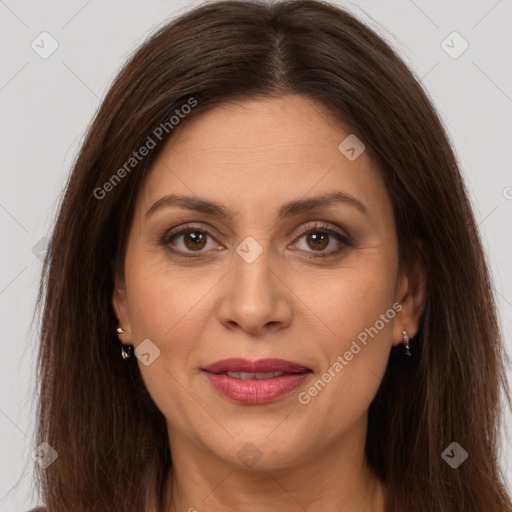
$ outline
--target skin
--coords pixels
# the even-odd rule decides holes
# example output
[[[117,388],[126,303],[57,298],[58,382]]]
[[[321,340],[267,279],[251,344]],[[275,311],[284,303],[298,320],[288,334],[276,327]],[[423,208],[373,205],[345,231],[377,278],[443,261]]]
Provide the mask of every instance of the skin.
[[[418,265],[408,265],[399,272],[397,239],[392,206],[377,169],[366,152],[350,162],[337,147],[352,132],[334,120],[321,105],[298,95],[278,98],[225,103],[195,117],[174,132],[139,192],[127,247],[124,278],[117,281],[112,302],[123,333],[120,341],[136,346],[148,337],[161,353],[148,367],[137,360],[147,389],[167,421],[174,470],[168,477],[173,490],[168,510],[269,512],[324,511],[384,511],[383,488],[364,460],[368,410],[381,382],[392,345],[403,343],[402,331],[415,336],[425,301],[425,274]],[[299,389],[271,403],[260,405],[239,404],[217,393],[200,368],[227,357],[290,359],[314,370]],[[373,325],[396,301],[403,307],[308,404],[299,403],[297,393],[306,390],[348,350],[358,334]],[[282,203],[336,190],[352,195],[368,209],[367,216],[350,204],[336,203],[320,211],[303,211],[282,220],[276,215]],[[234,213],[231,221],[169,205],[146,217],[146,211],[161,197],[171,193],[195,196],[219,202]],[[311,258],[344,246],[332,236],[319,249],[307,234],[298,234],[298,228],[310,226],[320,220],[352,240],[337,256]],[[169,245],[180,251],[201,255],[195,259],[174,255],[158,241],[164,232],[189,222],[206,237],[206,243],[180,234]],[[248,235],[255,239],[264,252],[249,264],[235,250]],[[250,441],[262,456],[253,467],[246,466],[236,454]]]

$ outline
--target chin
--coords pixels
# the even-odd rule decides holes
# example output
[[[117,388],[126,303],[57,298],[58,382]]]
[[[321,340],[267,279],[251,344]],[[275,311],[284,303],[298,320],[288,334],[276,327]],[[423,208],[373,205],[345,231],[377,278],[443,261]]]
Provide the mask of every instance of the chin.
[[[302,441],[298,439],[296,443],[289,434],[270,438],[267,430],[254,433],[247,432],[247,434],[240,437],[234,437],[229,445],[222,447],[219,451],[219,446],[212,447],[211,451],[218,457],[224,460],[227,464],[251,471],[267,471],[284,469],[295,466],[301,462],[308,459],[305,449],[305,442],[307,437]]]

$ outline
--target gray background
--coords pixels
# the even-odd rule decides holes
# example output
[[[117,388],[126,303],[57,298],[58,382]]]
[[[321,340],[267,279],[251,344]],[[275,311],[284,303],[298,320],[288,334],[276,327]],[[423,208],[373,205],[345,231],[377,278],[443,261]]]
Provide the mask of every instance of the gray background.
[[[50,232],[58,199],[86,128],[115,75],[126,58],[156,27],[200,2],[128,1],[42,1],[0,0],[1,64],[0,68],[1,158],[0,218],[1,238],[0,293],[0,334],[2,353],[0,362],[0,512],[23,511],[37,504],[37,496],[31,495],[34,418],[34,353],[37,341],[37,324],[31,324],[41,265],[38,255],[44,250],[44,238]],[[369,24],[396,48],[421,80],[434,101],[452,140],[468,185],[490,263],[508,354],[512,354],[512,270],[510,233],[512,208],[512,145],[510,139],[512,132],[512,0],[467,1],[383,0],[352,3],[339,1]],[[512,416],[507,408],[502,458],[508,481],[512,482],[511,444]],[[58,49],[45,60],[31,46],[31,42],[49,50],[51,39],[41,40],[43,30],[58,42]],[[459,53],[464,43],[451,36],[442,48],[442,42],[454,31],[458,31],[470,47],[456,59],[444,50]]]

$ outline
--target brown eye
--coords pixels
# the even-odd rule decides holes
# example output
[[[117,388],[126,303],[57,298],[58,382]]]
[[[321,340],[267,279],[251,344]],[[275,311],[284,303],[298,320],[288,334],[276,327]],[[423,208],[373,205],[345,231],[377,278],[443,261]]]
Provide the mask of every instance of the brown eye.
[[[208,252],[208,242],[214,240],[208,231],[190,225],[186,225],[180,230],[176,229],[169,232],[162,237],[160,243],[168,248],[172,252],[176,254],[191,257],[196,256],[200,256],[204,253]]]
[[[193,251],[197,250],[201,250],[205,246],[206,242],[206,237],[204,233],[196,230],[197,231],[187,231],[179,236],[183,236],[183,240],[186,248]]]
[[[306,240],[309,246],[314,250],[323,250],[328,246],[330,235],[326,233],[319,231],[313,231],[306,235]]]
[[[339,254],[347,247],[352,247],[349,237],[333,229],[323,225],[314,225],[303,228],[300,232],[299,236],[294,244],[301,252],[308,253],[310,258],[335,256]],[[177,229],[172,230],[163,236],[160,240],[160,244],[167,247],[169,251],[179,256],[190,257],[199,257],[212,252],[207,249],[215,249],[215,243],[212,247],[208,248],[208,239],[215,240],[207,230],[201,229],[192,225],[185,225],[181,230]],[[218,245],[216,249],[222,249]]]
[[[299,236],[293,245],[304,253],[309,257],[313,258],[335,256],[342,253],[348,247],[352,246],[349,236],[345,235],[330,227],[330,225],[316,224],[317,225],[303,227],[299,232]]]

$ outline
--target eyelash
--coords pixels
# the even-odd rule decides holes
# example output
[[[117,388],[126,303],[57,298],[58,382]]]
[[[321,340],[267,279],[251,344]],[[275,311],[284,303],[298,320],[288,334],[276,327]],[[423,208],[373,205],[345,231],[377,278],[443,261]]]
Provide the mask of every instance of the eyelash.
[[[322,250],[313,256],[306,256],[313,259],[331,257],[339,255],[347,247],[351,247],[352,243],[349,237],[329,227],[329,225],[318,222],[300,229],[298,235],[299,240],[305,235],[314,232],[318,232],[326,234],[335,238],[342,244],[340,248],[326,252]],[[170,244],[173,239],[191,232],[198,232],[203,233],[213,239],[213,237],[209,231],[200,227],[187,224],[181,229],[176,228],[166,232],[162,237],[160,241],[160,245],[165,246],[172,253],[179,256],[187,258],[194,258],[199,257],[206,251],[191,251],[185,252],[171,248]],[[312,250],[307,252],[317,252]]]

